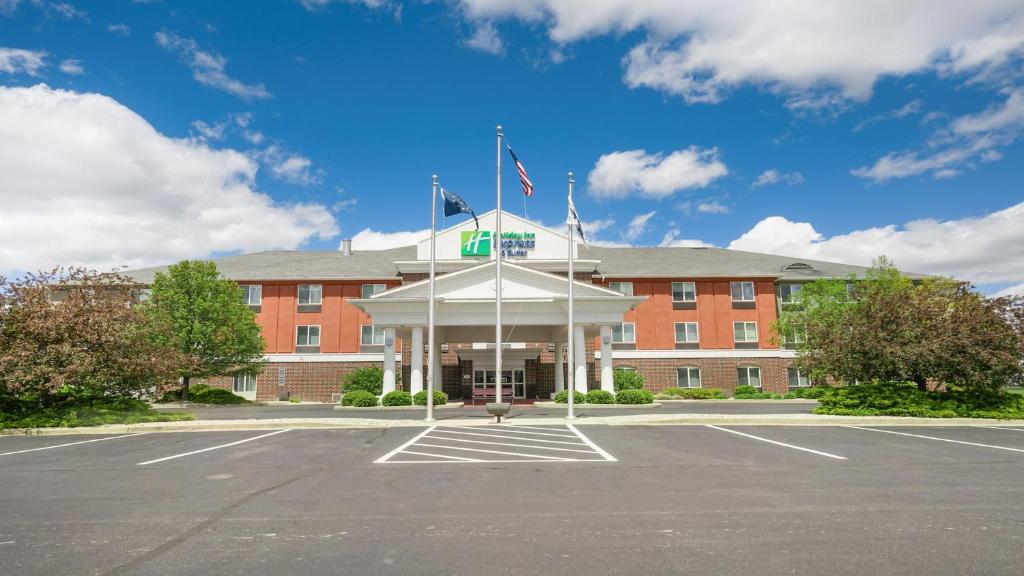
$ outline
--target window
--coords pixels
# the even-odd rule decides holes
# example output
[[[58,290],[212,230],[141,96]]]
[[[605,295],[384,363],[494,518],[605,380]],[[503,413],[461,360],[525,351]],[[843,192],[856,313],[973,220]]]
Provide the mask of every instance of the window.
[[[699,341],[698,328],[698,324],[695,322],[688,322],[684,323],[675,323],[675,343],[696,343]]]
[[[322,285],[307,284],[298,286],[298,305],[320,305],[322,301]]]
[[[256,375],[250,374],[239,374],[234,377],[233,392],[238,394],[256,392],[257,379]]]
[[[755,366],[742,366],[737,368],[738,376],[738,385],[744,386],[742,385],[751,386],[757,388],[761,388],[760,368]]]
[[[779,287],[779,299],[782,304],[794,304],[802,288],[802,284],[781,284]]]
[[[243,292],[243,299],[246,304],[250,306],[260,306],[261,304],[262,285],[241,285]]]
[[[623,323],[612,328],[612,344],[635,343],[635,323]]]
[[[632,366],[617,366],[613,369],[615,370],[627,372],[636,372],[636,368]]]
[[[297,337],[296,342],[297,346],[319,347],[320,343],[320,326],[297,326]]]
[[[632,282],[609,282],[608,288],[612,290],[617,291],[627,296],[632,296],[634,295]]]
[[[757,331],[757,327],[756,322],[734,322],[734,341],[740,343],[758,342]]]
[[[700,369],[696,367],[682,367],[677,369],[677,386],[683,388],[701,388]]]
[[[753,302],[755,299],[754,282],[730,282],[731,292],[731,299],[735,302]]]
[[[361,327],[361,344],[365,346],[381,346],[385,345],[385,332],[384,328],[373,326],[375,325],[365,325]]]
[[[363,284],[361,288],[362,289],[361,296],[363,298],[369,298],[378,293],[385,291],[387,288],[385,284]]]
[[[783,343],[785,347],[793,348],[800,344],[806,343],[806,328],[803,326],[792,326],[783,332],[782,337]]]
[[[804,374],[797,368],[788,368],[788,386],[791,388],[806,387],[810,387],[811,384],[808,376]]]
[[[696,300],[695,282],[672,282],[672,294],[673,302],[695,302]]]

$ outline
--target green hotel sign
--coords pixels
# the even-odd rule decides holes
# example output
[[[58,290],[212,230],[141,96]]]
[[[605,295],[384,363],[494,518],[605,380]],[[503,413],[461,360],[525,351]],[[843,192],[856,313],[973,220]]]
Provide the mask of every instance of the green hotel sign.
[[[486,257],[491,255],[492,235],[492,231],[461,231],[461,257]]]
[[[491,253],[494,235],[492,231],[461,231],[461,257],[489,257]],[[528,252],[534,249],[536,245],[536,237],[534,232],[502,232],[501,253],[505,258],[519,258],[526,257]]]

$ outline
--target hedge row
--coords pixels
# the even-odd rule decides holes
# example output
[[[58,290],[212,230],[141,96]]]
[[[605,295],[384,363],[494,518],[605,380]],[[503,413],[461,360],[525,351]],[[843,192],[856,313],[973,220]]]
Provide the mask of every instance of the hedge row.
[[[653,403],[654,397],[651,392],[643,389],[624,389],[615,394],[602,390],[597,390],[589,391],[586,395],[578,391],[574,392],[573,400],[575,404],[581,404],[585,403],[592,404],[648,404]],[[563,390],[555,395],[554,402],[563,404],[568,403],[568,392]]]

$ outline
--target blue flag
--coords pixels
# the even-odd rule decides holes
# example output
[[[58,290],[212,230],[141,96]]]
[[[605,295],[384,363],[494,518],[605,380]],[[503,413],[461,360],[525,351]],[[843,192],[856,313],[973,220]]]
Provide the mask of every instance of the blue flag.
[[[472,215],[476,224],[476,228],[479,229],[479,223],[475,214],[471,207],[456,193],[445,190],[442,186],[441,191],[444,203],[443,212],[445,217],[453,216],[459,214],[464,213]]]

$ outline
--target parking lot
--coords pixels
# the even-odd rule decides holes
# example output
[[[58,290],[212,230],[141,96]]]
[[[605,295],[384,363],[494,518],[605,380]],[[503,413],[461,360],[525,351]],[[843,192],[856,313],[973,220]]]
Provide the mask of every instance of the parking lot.
[[[441,426],[412,428],[144,434],[104,436],[0,437],[0,565],[4,574],[524,574],[897,574],[1020,574],[1024,528],[1024,429],[974,427],[576,426]]]

